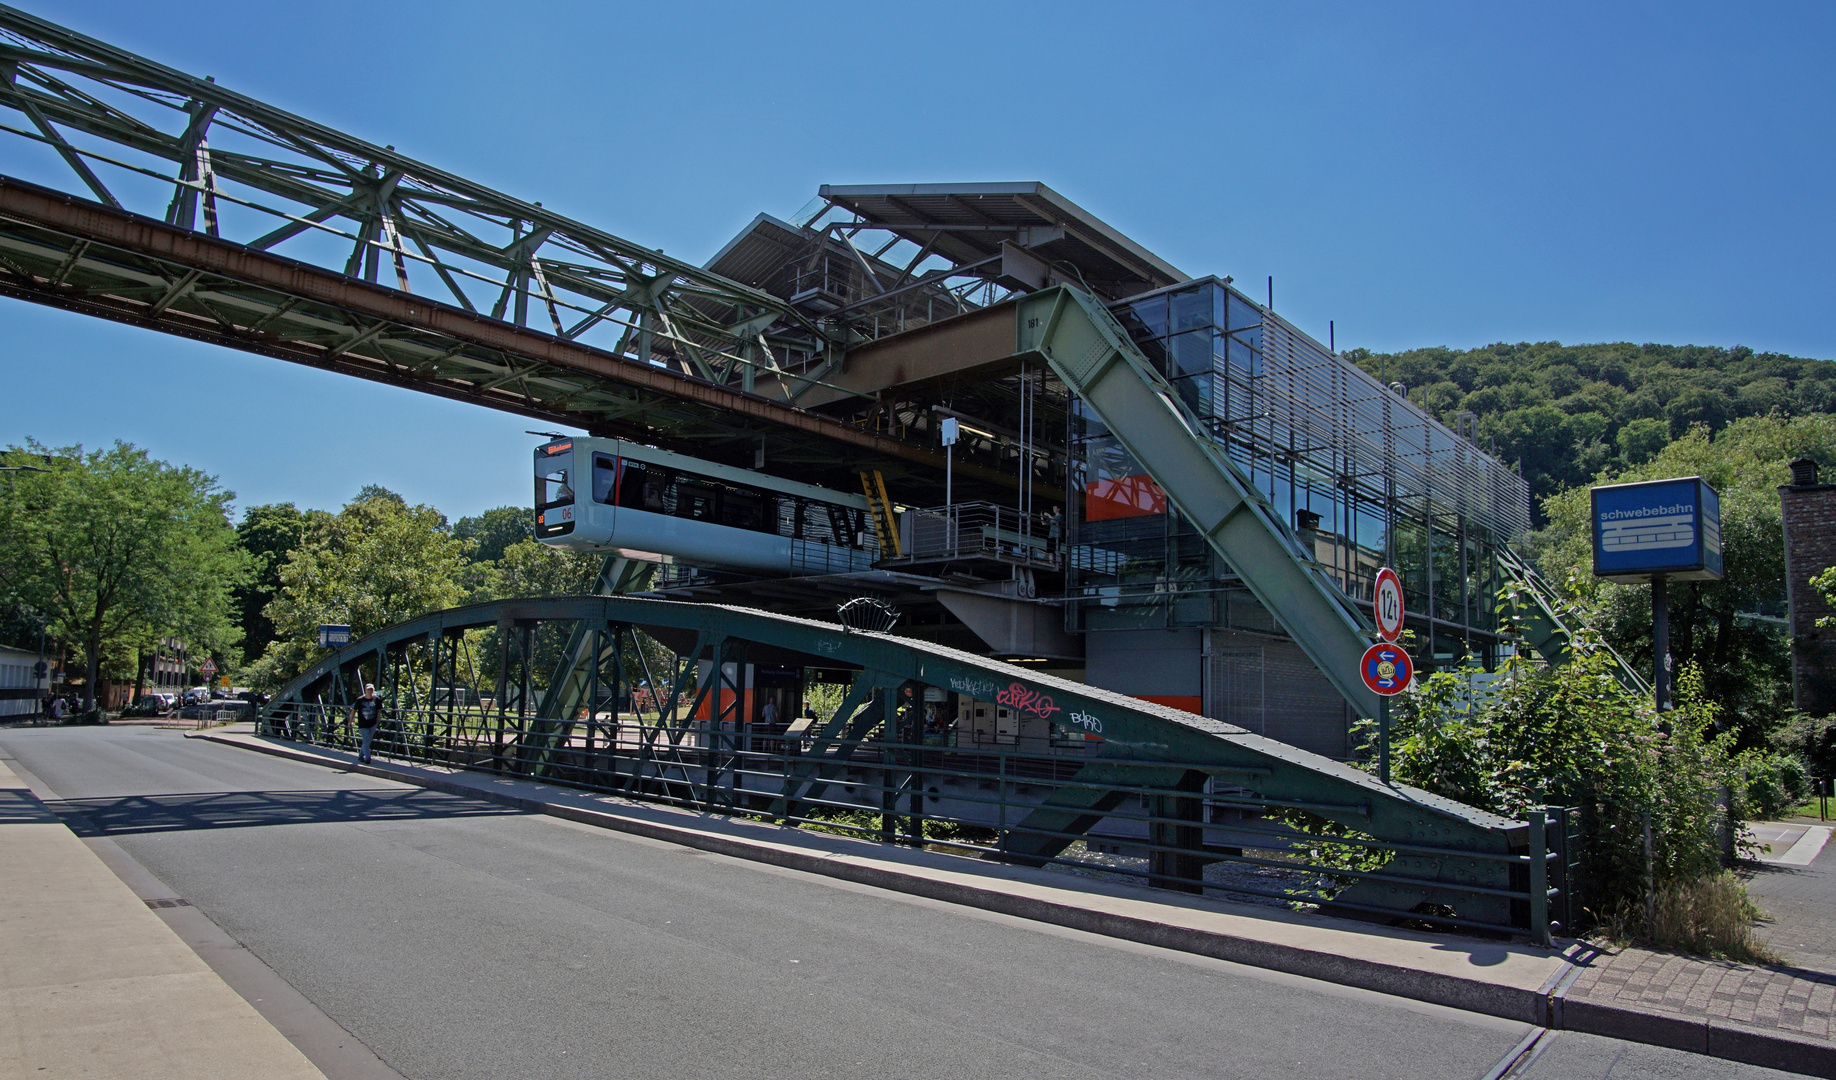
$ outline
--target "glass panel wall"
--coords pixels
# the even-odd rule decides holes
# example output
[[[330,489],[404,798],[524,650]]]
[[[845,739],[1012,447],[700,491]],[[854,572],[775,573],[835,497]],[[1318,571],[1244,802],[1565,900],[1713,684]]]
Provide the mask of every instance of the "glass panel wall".
[[[1214,278],[1122,302],[1113,310],[1136,343],[1319,563],[1354,601],[1368,604],[1377,569],[1391,564],[1401,575],[1423,658],[1450,662],[1469,653],[1495,659],[1496,594],[1500,581],[1494,545],[1522,536],[1529,522],[1527,489],[1519,477],[1360,370]],[[1167,502],[1159,488],[1087,410],[1073,408],[1068,432],[1074,465],[1069,494],[1069,591],[1074,629],[1204,625],[1273,630],[1275,625]]]

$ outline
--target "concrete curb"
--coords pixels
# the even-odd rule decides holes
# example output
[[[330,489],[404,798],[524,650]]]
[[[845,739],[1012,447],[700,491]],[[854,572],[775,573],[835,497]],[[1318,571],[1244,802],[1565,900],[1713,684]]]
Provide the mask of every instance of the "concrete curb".
[[[720,854],[1111,937],[1560,1030],[1569,1030],[1672,1048],[1723,1059],[1836,1079],[1836,1046],[1712,1018],[1690,1019],[1566,997],[1593,953],[1554,974],[1540,989],[1531,990],[1115,913],[953,881],[943,881],[897,867],[867,864],[829,855],[498,792],[419,773],[338,761],[252,736],[253,742],[205,730],[187,736],[321,766],[337,765],[354,772]]]

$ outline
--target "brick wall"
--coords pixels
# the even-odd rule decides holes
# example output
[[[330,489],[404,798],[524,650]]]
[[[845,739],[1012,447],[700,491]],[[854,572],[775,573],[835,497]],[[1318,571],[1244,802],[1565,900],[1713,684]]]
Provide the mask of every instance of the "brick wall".
[[[1811,484],[1780,487],[1785,534],[1787,579],[1792,639],[1794,705],[1812,715],[1836,714],[1836,628],[1818,629],[1815,622],[1834,613],[1807,580],[1836,563],[1836,484]]]

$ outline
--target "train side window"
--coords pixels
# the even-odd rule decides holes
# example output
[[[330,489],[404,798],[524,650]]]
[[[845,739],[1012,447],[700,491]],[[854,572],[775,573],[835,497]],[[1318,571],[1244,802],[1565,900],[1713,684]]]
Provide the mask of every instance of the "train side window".
[[[618,459],[605,454],[594,454],[593,499],[597,503],[612,504],[618,473]]]
[[[845,507],[830,504],[825,507],[828,513],[834,543],[852,547],[859,546]]]
[[[719,494],[716,490],[705,485],[678,481],[676,493],[676,516],[697,520],[717,521]]]
[[[625,459],[622,469],[622,477],[617,487],[618,505],[634,509],[656,509],[646,504],[651,488],[657,486],[656,480],[642,463]],[[660,504],[660,491],[656,501]]]
[[[764,499],[759,493],[741,490],[729,490],[723,494],[720,505],[720,523],[727,526],[755,531],[764,528]]]

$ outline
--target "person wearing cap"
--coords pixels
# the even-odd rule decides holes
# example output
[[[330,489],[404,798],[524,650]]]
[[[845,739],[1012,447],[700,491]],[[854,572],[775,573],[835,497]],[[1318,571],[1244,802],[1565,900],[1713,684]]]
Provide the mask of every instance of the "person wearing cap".
[[[368,764],[371,760],[371,745],[375,729],[379,721],[381,712],[381,699],[376,696],[374,684],[365,683],[363,695],[355,702],[352,709],[360,734],[360,742],[358,762]]]

